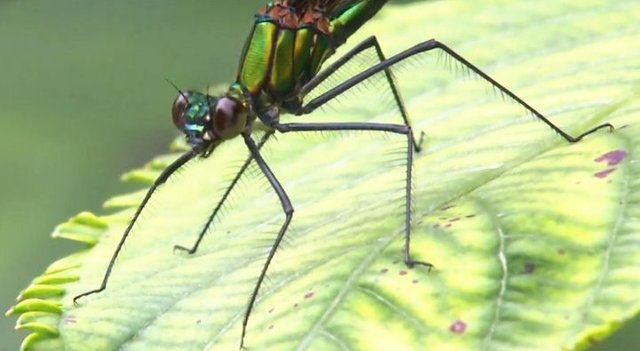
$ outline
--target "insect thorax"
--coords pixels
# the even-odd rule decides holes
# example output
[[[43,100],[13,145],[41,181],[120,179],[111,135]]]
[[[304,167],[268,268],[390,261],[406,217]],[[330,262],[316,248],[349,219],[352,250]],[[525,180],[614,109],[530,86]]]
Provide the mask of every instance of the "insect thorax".
[[[330,20],[322,13],[312,10],[301,12],[295,12],[290,8],[282,6],[279,2],[268,4],[257,17],[253,30],[245,45],[241,59],[237,82],[244,86],[254,100],[255,108],[262,109],[275,105],[281,105],[285,100],[297,99],[300,88],[318,73],[321,66],[335,51],[336,46],[332,37]]]

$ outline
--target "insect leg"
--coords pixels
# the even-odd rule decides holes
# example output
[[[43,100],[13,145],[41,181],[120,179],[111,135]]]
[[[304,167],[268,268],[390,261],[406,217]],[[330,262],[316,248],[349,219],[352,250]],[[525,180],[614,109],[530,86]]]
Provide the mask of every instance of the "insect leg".
[[[286,123],[282,124],[274,120],[271,124],[273,128],[283,133],[292,132],[323,131],[343,131],[347,130],[356,131],[374,131],[387,132],[405,135],[407,139],[406,174],[405,197],[405,237],[404,262],[408,267],[412,267],[416,265],[422,265],[430,268],[434,266],[427,262],[417,261],[412,259],[410,253],[411,218],[412,178],[413,155],[414,149],[411,127],[406,125],[400,124],[372,123],[365,122],[327,123]]]
[[[571,143],[578,142],[586,136],[604,128],[611,130],[615,128],[609,123],[605,123],[597,126],[575,137],[568,134],[531,106],[511,91],[457,53],[446,45],[434,39],[429,40],[429,41],[422,43],[425,51],[433,49],[439,49],[481,77],[503,93],[527,109],[531,113],[559,134],[566,140]]]
[[[189,248],[179,245],[174,245],[174,250],[186,251],[190,254],[194,254],[197,250],[204,236],[213,222],[213,221],[237,183],[249,166],[254,157],[250,154],[245,161],[240,169],[236,174],[212,212],[199,234],[193,246]],[[257,146],[259,151],[267,141],[272,134],[273,136],[273,131],[269,131],[262,137]]]
[[[74,297],[72,303],[77,304],[79,299],[83,297],[104,291],[106,289],[108,280],[114,266],[116,260],[124,244],[139,216],[150,199],[158,187],[166,182],[171,175],[189,161],[201,152],[201,150],[194,148],[184,154],[172,163],[166,168],[162,172],[149,189],[140,205],[138,207],[132,219],[129,223],[116,248],[111,258],[106,270],[101,284],[99,288],[85,292]]]
[[[278,196],[282,206],[283,211],[285,215],[285,220],[280,229],[267,257],[250,298],[249,302],[246,309],[242,324],[242,331],[240,347],[242,349],[244,344],[244,340],[249,317],[251,313],[261,286],[266,276],[267,270],[287,230],[292,218],[294,210],[290,200],[284,189],[271,170],[261,155],[258,147],[248,134],[243,133],[242,135],[251,155],[258,165]]]
[[[305,96],[339,69],[362,52],[370,48],[374,48],[378,62],[384,62],[386,58],[376,37],[371,36],[361,42],[351,49],[337,60],[317,74],[317,75],[301,88],[301,96]],[[384,68],[385,77],[394,99],[397,107],[401,115],[405,125],[411,126],[407,110],[404,103],[392,72],[388,67]],[[415,136],[412,134],[414,149],[419,152],[421,149],[422,142],[425,134],[421,132],[420,140],[416,141]],[[301,114],[309,113],[313,110],[301,110]]]
[[[301,109],[300,114],[305,114],[310,112],[377,73],[390,68],[395,64],[415,56],[432,51],[435,49],[440,50],[489,83],[507,97],[523,107],[537,118],[544,123],[569,142],[574,143],[579,141],[586,136],[604,128],[611,130],[615,128],[609,123],[605,123],[597,126],[575,137],[567,133],[560,128],[514,93],[501,84],[457,53],[442,43],[434,39],[431,39],[406,50],[383,61],[363,71],[321,95],[311,100]]]

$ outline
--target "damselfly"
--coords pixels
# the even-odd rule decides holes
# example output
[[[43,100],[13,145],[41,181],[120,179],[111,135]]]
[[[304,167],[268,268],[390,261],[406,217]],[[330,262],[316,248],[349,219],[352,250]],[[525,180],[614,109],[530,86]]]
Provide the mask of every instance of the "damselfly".
[[[326,60],[355,32],[382,8],[387,0],[277,0],[267,4],[258,14],[242,55],[236,81],[220,96],[212,96],[194,91],[180,91],[173,105],[172,115],[175,126],[185,133],[190,149],[165,169],[147,192],[126,229],[109,263],[100,286],[75,297],[74,302],[83,297],[105,290],[116,259],[133,227],[154,192],[177,170],[197,156],[207,157],[224,141],[241,136],[250,153],[204,224],[194,244],[190,247],[176,246],[175,249],[195,254],[205,234],[244,172],[255,161],[277,195],[285,217],[261,270],[244,313],[240,345],[243,345],[249,318],[270,265],[293,218],[294,208],[286,191],[261,155],[261,148],[277,133],[328,131],[366,131],[398,134],[406,137],[406,170],[404,198],[404,262],[409,268],[418,265],[431,269],[431,263],[412,259],[410,246],[411,230],[412,163],[414,152],[419,152],[424,134],[416,138],[392,71],[398,63],[437,51],[462,65],[471,73],[484,80],[507,98],[520,105],[567,141],[573,143],[602,128],[614,128],[607,122],[575,137],[568,134],[515,94],[444,44],[433,39],[418,44],[390,58],[385,57],[376,37],[372,36],[357,45],[331,64],[321,69]],[[281,114],[306,115],[377,74],[382,74],[402,119],[401,123],[350,122],[330,123],[280,123]],[[364,52],[372,52],[378,62],[310,99],[311,93],[343,66]],[[257,142],[252,138],[257,121],[267,127],[268,131]]]

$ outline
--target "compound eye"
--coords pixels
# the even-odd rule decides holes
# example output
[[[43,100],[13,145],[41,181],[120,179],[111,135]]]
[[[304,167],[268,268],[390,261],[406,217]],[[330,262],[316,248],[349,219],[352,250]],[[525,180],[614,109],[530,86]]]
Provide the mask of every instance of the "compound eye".
[[[186,119],[185,112],[189,103],[188,99],[190,94],[187,92],[180,92],[176,98],[173,104],[172,111],[172,119],[174,124],[178,129],[182,130],[186,123]]]
[[[245,127],[247,118],[247,114],[243,105],[238,101],[230,97],[222,97],[217,102],[214,117],[214,126],[216,134],[220,136],[223,139],[231,138],[239,134]]]

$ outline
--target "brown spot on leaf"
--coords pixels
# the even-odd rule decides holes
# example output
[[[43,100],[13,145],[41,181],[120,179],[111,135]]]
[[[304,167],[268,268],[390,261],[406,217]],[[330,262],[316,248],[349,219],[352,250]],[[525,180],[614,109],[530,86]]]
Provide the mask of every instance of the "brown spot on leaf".
[[[526,262],[524,266],[524,272],[527,274],[532,274],[535,270],[535,264],[530,262]]]

